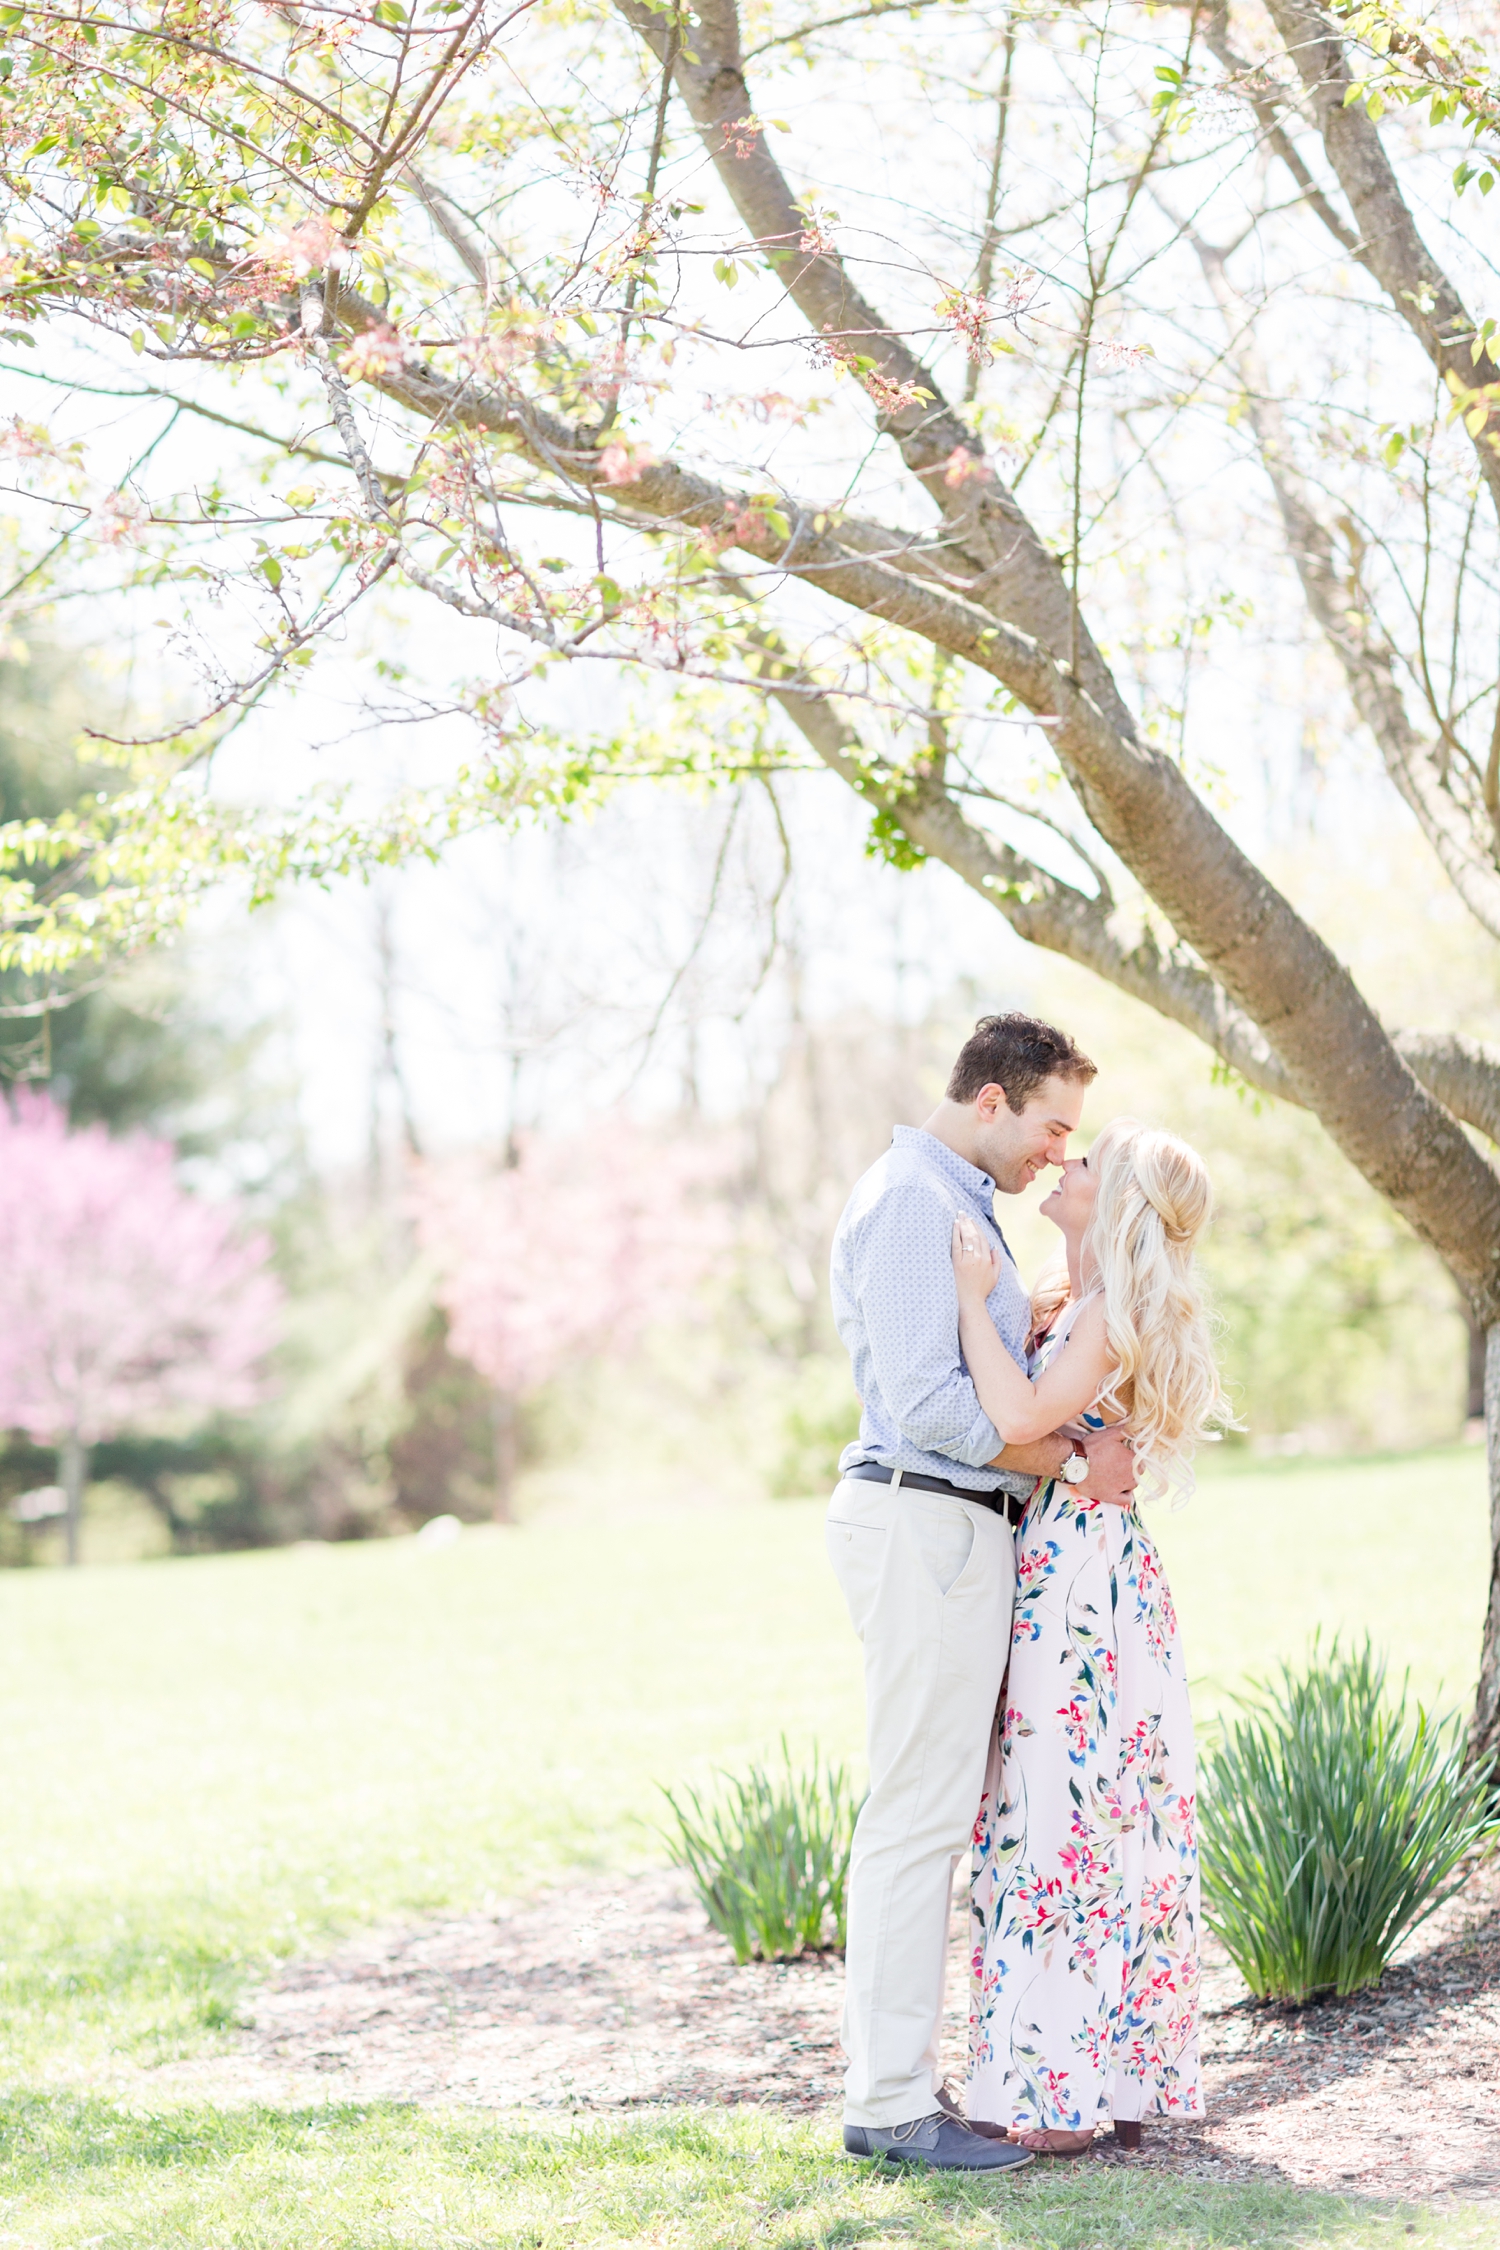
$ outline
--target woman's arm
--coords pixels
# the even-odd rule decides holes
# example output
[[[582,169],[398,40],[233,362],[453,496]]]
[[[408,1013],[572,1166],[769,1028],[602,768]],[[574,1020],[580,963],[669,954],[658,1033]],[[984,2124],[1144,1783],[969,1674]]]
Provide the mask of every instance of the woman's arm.
[[[960,1343],[980,1404],[1007,1444],[1025,1445],[1058,1429],[1093,1404],[1107,1372],[1107,1350],[1102,1297],[1087,1302],[1071,1328],[1066,1344],[1035,1383],[1030,1381],[1000,1340],[985,1306],[998,1275],[999,1256],[973,1220],[962,1216],[954,1220],[953,1257],[958,1298]]]

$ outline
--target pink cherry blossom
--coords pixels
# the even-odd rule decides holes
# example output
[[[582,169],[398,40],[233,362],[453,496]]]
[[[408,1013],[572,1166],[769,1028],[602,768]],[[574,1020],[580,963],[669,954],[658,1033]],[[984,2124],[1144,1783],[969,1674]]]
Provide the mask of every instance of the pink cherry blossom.
[[[76,1549],[77,1501],[88,1447],[129,1430],[189,1424],[215,1412],[248,1408],[260,1394],[260,1365],[275,1338],[280,1292],[269,1271],[265,1239],[243,1235],[235,1209],[188,1193],[177,1180],[171,1145],[142,1135],[114,1140],[101,1125],[71,1132],[60,1108],[43,1094],[22,1092],[0,1112],[0,1423],[64,1450],[70,1497],[70,1550]]]
[[[612,1121],[588,1135],[566,1140],[527,1139],[514,1168],[484,1168],[468,1161],[427,1172],[416,1197],[419,1238],[439,1265],[438,1299],[449,1316],[452,1346],[505,1393],[524,1396],[557,1375],[569,1360],[631,1350],[651,1325],[670,1313],[684,1313],[716,1238],[710,1217],[691,1201],[698,1166],[682,1151],[651,1144],[630,1128]]]
[[[418,1238],[437,1268],[436,1298],[449,1318],[451,1347],[491,1382],[497,1395],[496,1513],[505,1521],[514,1466],[514,1406],[573,1363],[605,1354],[627,1356],[656,1322],[690,1313],[694,1289],[724,1237],[722,1208],[703,1193],[714,1164],[703,1151],[652,1140],[616,1118],[567,1140],[525,1139],[513,1167],[465,1161],[428,1169],[415,1195]]]

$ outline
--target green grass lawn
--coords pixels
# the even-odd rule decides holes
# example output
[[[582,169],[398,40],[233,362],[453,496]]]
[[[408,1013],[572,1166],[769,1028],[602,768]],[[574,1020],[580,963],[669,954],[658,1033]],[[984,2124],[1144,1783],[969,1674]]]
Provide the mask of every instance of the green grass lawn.
[[[545,2123],[473,2113],[434,2116],[395,2107],[133,2113],[96,2100],[32,2097],[0,2114],[0,2242],[37,2250],[405,2250],[611,2250],[629,2244],[656,2250],[824,2250],[906,2244],[929,2250],[1402,2250],[1492,2250],[1500,2240],[1500,2214],[1472,2207],[1428,2212],[1264,2185],[1224,2187],[1093,2167],[1082,2173],[1039,2163],[1008,2182],[987,2185],[887,2174],[840,2159],[828,2128],[791,2125],[757,2115],[687,2111],[622,2120]]]
[[[1232,1454],[1216,1469],[1213,1454],[1194,1500],[1179,1512],[1158,1508],[1148,1512],[1177,1598],[1199,1714],[1207,1717],[1251,1677],[1282,1657],[1302,1658],[1314,1630],[1369,1631],[1390,1656],[1395,1675],[1410,1670],[1412,1690],[1431,1706],[1466,1708],[1473,1694],[1487,1592],[1489,1539],[1483,1448],[1471,1447],[1326,1465],[1298,1461],[1267,1468]]]
[[[1258,2190],[1172,2190],[1108,2174],[1076,2190],[1041,2172],[959,2203],[934,2184],[877,2182],[831,2162],[827,2136],[768,2121],[693,2118],[554,2128],[389,2111],[138,2115],[139,2065],[211,2042],[232,2018],[243,1983],[275,1954],[322,1944],[357,1921],[525,1891],[572,1867],[602,1870],[657,1857],[655,1788],[761,1752],[782,1734],[857,1758],[861,1722],[857,1654],[822,1555],[819,1507],[786,1503],[644,1516],[540,1519],[521,1532],[475,1531],[440,1553],[406,1542],[0,1577],[0,1790],[6,1846],[0,1880],[6,2149],[0,2162],[0,2250],[7,2244],[303,2244],[928,2241],[1374,2244],[1387,2223],[1338,2202]],[[1370,1629],[1426,1696],[1461,1704],[1476,1665],[1486,1554],[1482,1460],[1474,1450],[1352,1466],[1220,1469],[1186,1512],[1157,1517],[1205,1718],[1250,1673],[1303,1649],[1314,1627]],[[1478,2219],[1441,2222],[1443,2241],[1492,2240]]]

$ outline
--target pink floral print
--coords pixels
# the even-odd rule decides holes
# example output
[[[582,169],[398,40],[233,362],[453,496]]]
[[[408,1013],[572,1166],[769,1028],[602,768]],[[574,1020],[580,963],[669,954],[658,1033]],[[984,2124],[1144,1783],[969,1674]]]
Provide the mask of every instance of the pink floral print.
[[[1198,2051],[1199,1903],[1193,1730],[1176,1616],[1159,1557],[1137,1513],[1085,1501],[1058,1483],[1037,1493],[1017,1533],[1018,1595],[1007,1684],[973,1840],[969,2115],[1019,2127],[1083,2130],[1112,2118],[1202,2114]],[[1066,1315],[1046,1348],[1056,1350],[1066,1334]]]

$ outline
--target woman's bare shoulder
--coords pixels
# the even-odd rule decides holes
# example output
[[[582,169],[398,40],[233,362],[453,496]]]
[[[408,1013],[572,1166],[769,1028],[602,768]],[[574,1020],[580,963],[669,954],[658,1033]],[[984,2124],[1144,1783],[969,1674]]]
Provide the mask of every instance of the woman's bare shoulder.
[[[1114,1378],[1118,1376],[1118,1366],[1111,1361],[1107,1329],[1105,1299],[1102,1290],[1096,1290],[1082,1304],[1070,1334],[1077,1339],[1079,1348],[1097,1361],[1099,1389],[1110,1393],[1108,1402],[1102,1405],[1097,1397],[1090,1411],[1107,1425],[1129,1420],[1131,1406],[1129,1394],[1121,1397],[1115,1387]]]
[[[1062,1344],[1071,1348],[1075,1356],[1098,1360],[1102,1379],[1108,1348],[1108,1342],[1103,1293],[1097,1290],[1081,1301],[1069,1322]]]

